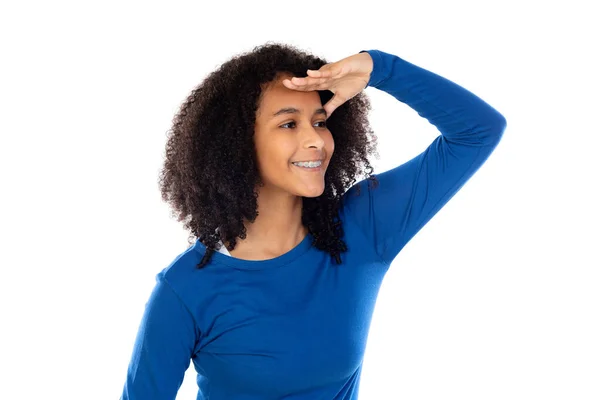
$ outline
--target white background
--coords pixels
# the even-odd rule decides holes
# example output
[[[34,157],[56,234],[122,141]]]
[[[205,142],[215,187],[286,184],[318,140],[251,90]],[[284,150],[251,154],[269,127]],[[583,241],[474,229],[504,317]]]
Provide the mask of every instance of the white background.
[[[210,72],[232,56],[268,41],[288,42],[333,62],[367,48],[387,51],[456,82],[483,98],[508,119],[503,140],[484,166],[401,252],[383,282],[371,328],[360,389],[361,399],[600,399],[600,258],[597,254],[599,214],[599,102],[598,19],[589,2],[396,1],[324,1],[316,2],[97,2],[7,2],[0,7],[1,72],[0,77],[1,268],[0,399],[116,399],[120,396],[137,328],[157,273],[187,248],[187,234],[160,198],[157,181],[168,128],[182,100]],[[367,88],[373,107],[370,119],[379,140],[380,160],[372,160],[379,173],[418,155],[439,133],[413,110],[378,89]],[[190,367],[177,399],[196,399],[195,371]]]

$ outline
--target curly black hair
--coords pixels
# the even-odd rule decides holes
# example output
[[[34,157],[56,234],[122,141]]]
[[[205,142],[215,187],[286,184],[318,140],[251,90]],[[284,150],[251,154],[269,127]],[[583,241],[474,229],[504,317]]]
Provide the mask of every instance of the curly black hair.
[[[317,70],[328,62],[288,44],[268,42],[232,58],[210,74],[191,93],[181,105],[173,120],[172,128],[168,131],[163,168],[160,172],[159,185],[163,201],[168,202],[173,209],[172,214],[190,233],[188,240],[190,246],[196,237],[208,248],[197,268],[203,268],[210,260],[212,254],[220,248],[218,242],[228,243],[227,248],[233,251],[238,237],[245,240],[246,234],[243,217],[252,222],[257,216],[257,189],[262,183],[257,166],[256,150],[253,137],[256,116],[263,88],[283,73],[289,73],[299,77],[307,76],[307,69]],[[326,121],[335,143],[335,149],[325,176],[325,189],[321,196],[313,198],[303,197],[302,222],[314,238],[312,246],[328,252],[337,264],[341,264],[340,253],[347,251],[338,212],[344,194],[357,180],[357,176],[364,174],[370,181],[377,184],[368,156],[376,153],[376,139],[366,117],[372,106],[363,91],[337,108]],[[332,91],[317,91],[323,105],[333,97]]]

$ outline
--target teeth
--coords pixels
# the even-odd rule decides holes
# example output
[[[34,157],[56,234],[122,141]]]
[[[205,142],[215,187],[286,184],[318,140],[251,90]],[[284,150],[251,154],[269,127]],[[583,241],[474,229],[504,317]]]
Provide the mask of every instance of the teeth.
[[[296,162],[292,164],[299,166],[313,168],[321,166],[322,162],[320,161],[313,161],[309,162]]]

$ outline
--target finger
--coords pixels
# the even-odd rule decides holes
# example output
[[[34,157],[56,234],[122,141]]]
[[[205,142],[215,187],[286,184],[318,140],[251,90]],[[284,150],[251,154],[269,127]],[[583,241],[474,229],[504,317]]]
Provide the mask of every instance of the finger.
[[[295,77],[290,80],[288,79],[283,80],[283,84],[288,88],[292,89],[305,91],[320,90],[326,90],[329,86],[329,79],[324,78],[322,79],[315,79],[297,78]]]
[[[306,71],[308,75],[315,78],[329,78],[333,76],[333,72],[330,70],[310,70],[310,69]]]
[[[284,79],[282,82],[284,85],[285,86],[289,88],[294,88],[297,86],[292,83],[291,83],[290,79]]]
[[[335,110],[349,99],[346,98],[336,93],[323,107],[327,113],[327,114],[328,119],[329,117]]]
[[[306,88],[302,85],[297,84],[291,81],[291,79],[284,79],[282,82],[287,88],[297,90],[306,90]]]
[[[328,78],[337,77],[341,72],[341,68],[337,64],[334,63],[330,64],[326,64],[318,70],[307,70],[307,74],[316,77],[323,77]]]
[[[297,86],[319,85],[324,83],[328,81],[329,79],[330,78],[325,78],[297,77],[293,77],[291,82]]]

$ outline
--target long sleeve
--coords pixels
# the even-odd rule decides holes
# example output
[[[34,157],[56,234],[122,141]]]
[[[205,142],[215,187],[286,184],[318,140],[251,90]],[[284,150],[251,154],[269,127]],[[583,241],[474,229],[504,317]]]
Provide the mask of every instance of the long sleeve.
[[[500,113],[474,94],[449,80],[406,61],[397,56],[377,50],[368,50],[375,64],[367,85],[383,90],[411,108],[437,128],[441,133],[422,153],[401,165],[376,176],[379,182],[379,187],[369,188],[366,179],[358,182],[344,194],[344,213],[363,231],[369,246],[373,248],[379,260],[389,264],[414,235],[454,196],[487,159],[500,141],[506,126],[506,120]],[[356,192],[360,186],[360,195]]]
[[[183,381],[185,373],[190,364],[197,335],[196,325],[193,317],[161,273],[156,276],[157,282],[146,305],[144,313],[137,335],[122,395],[120,400],[160,400],[175,399],[178,391]]]

